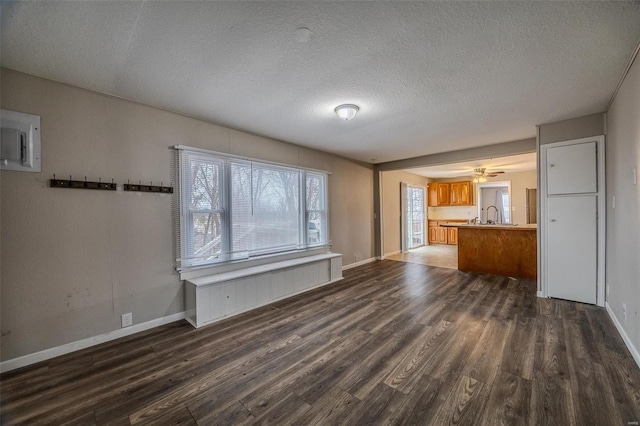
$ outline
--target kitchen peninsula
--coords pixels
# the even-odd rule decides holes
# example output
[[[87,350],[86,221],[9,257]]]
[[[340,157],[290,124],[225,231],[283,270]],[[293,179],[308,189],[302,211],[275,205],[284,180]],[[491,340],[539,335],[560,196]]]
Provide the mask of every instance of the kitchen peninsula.
[[[444,224],[440,226],[454,226],[458,228],[458,269],[467,272],[480,272],[522,278],[537,279],[537,250],[536,225],[504,225]]]

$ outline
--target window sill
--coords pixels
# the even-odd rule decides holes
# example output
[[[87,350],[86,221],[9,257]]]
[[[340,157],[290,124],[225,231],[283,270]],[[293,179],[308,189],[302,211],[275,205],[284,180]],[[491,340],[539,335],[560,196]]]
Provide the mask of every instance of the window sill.
[[[252,267],[245,268],[218,274],[189,279],[190,283],[197,287],[204,286],[237,279],[253,275],[256,275],[276,270],[288,268],[304,264],[326,260],[337,257],[341,257],[341,254],[333,253],[327,253],[311,256],[306,256],[299,258],[280,261]]]
[[[207,277],[227,275],[236,272],[242,276],[252,275],[252,272],[246,273],[247,270],[252,270],[256,268],[266,268],[272,265],[279,264],[280,266],[271,268],[276,269],[284,268],[283,263],[297,261],[301,264],[313,261],[308,259],[320,256],[330,256],[328,258],[339,256],[339,254],[331,253],[328,246],[322,246],[291,252],[260,256],[253,259],[233,261],[221,263],[190,267],[179,271],[180,279],[193,282],[198,279]],[[258,273],[264,272],[272,269],[262,269]],[[219,280],[222,281],[232,279],[227,277]]]

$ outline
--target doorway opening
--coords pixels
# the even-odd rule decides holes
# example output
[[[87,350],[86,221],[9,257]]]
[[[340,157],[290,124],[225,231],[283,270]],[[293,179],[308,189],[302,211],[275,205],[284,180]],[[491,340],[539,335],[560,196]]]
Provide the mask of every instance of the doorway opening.
[[[511,181],[497,181],[478,184],[478,219],[483,223],[493,223],[508,224],[512,223],[511,190]]]

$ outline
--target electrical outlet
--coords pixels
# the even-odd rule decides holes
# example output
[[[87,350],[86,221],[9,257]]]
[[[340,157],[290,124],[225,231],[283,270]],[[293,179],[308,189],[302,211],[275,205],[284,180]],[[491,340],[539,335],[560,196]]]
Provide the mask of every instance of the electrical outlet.
[[[627,318],[627,307],[625,303],[622,304],[623,312],[623,318],[626,322]]]
[[[126,313],[121,316],[122,328],[132,326],[133,322],[132,315],[132,313]]]

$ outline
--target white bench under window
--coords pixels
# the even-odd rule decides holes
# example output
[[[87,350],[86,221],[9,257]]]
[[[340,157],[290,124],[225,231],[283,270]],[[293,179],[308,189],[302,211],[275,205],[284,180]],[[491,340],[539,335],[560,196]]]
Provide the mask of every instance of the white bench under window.
[[[334,252],[280,261],[267,264],[185,280],[186,318],[195,328],[200,327],[315,288],[338,281],[342,279],[342,255]]]

